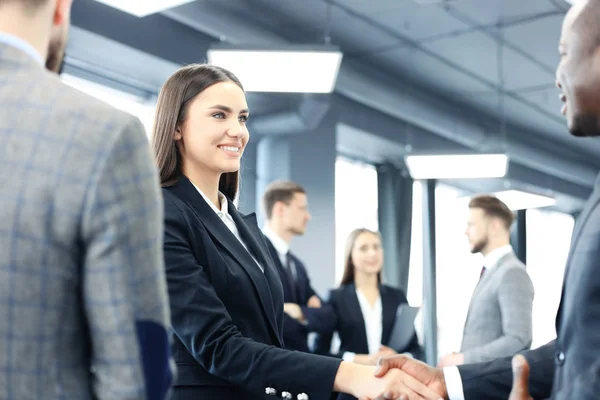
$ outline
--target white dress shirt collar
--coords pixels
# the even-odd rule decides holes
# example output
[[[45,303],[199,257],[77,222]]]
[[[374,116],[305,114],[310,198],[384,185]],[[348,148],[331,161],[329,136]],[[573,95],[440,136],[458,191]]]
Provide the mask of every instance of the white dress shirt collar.
[[[228,211],[228,201],[224,195],[220,191],[219,194],[220,210],[214,205],[202,191],[201,189],[192,183],[192,184],[203,198],[206,202],[217,215],[224,224],[238,240],[247,251],[262,271],[264,272],[264,268],[258,261],[249,249],[248,246],[242,238],[233,218]]]
[[[211,208],[218,216],[222,217],[221,213],[222,214],[228,215],[228,203],[223,193],[218,192],[218,196],[220,205],[220,210],[214,204],[199,187],[192,183],[192,184],[208,204]]]
[[[272,243],[280,257],[281,258],[285,257],[290,250],[289,244],[276,233],[266,224],[262,230],[264,234]]]
[[[512,247],[509,243],[509,245],[505,245],[498,248],[492,251],[484,257],[484,261],[483,262],[484,266],[488,272],[497,265],[498,262],[501,258],[510,253],[514,251]]]
[[[39,64],[43,66],[44,62],[42,57],[35,47],[28,42],[16,36],[6,33],[0,32],[0,43],[4,43],[10,46],[18,49],[25,53],[31,57]]]

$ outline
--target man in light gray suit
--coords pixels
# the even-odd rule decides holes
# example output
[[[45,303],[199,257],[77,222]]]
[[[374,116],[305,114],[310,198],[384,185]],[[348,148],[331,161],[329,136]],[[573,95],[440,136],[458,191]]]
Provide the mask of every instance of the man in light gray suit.
[[[139,120],[62,84],[57,74],[63,57],[69,23],[71,0],[0,0],[0,400],[54,399],[165,399],[172,377],[167,329],[169,318],[162,250],[162,203],[157,175],[143,128]]]
[[[509,356],[530,348],[532,340],[532,309],[534,290],[532,283],[523,263],[516,257],[510,244],[510,227],[513,221],[513,214],[505,204],[494,196],[483,195],[472,198],[469,204],[469,214],[466,233],[473,253],[481,253],[484,257],[484,264],[478,284],[472,296],[464,329],[461,352],[445,356],[441,360],[439,366],[446,366],[488,361],[501,357]]]

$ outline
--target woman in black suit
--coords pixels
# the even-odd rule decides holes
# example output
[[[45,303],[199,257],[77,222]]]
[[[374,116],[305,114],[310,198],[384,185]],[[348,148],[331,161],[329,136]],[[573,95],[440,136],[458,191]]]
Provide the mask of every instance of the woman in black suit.
[[[244,399],[327,399],[333,390],[374,397],[386,388],[416,383],[398,370],[378,381],[373,376],[374,368],[311,354],[284,350],[282,337],[283,319],[283,297],[282,286],[254,214],[246,216],[239,213],[232,202],[237,193],[241,156],[249,138],[246,123],[249,113],[242,85],[233,74],[219,67],[207,65],[191,65],[178,70],[164,85],[159,96],[153,132],[153,146],[163,187],[165,220],[164,253],[172,323],[172,351],[178,368],[173,400]],[[429,394],[420,384],[417,389]]]
[[[329,292],[329,302],[335,315],[335,330],[325,335],[318,335],[316,342],[316,352],[320,354],[330,354],[333,332],[337,331],[340,338],[340,351],[333,356],[364,365],[376,365],[378,358],[394,355],[398,352],[410,353],[414,357],[419,358],[423,356],[416,335],[405,349],[393,349],[386,346],[389,342],[398,306],[407,303],[406,295],[400,290],[381,283],[381,272],[383,264],[383,253],[380,234],[366,229],[357,229],[350,234],[347,240],[345,251],[345,269],[340,287]],[[352,399],[352,396],[342,394],[337,399]]]

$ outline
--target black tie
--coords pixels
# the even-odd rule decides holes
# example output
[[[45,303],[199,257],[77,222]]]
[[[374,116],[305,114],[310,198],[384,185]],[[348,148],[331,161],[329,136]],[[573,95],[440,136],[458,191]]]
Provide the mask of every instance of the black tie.
[[[297,290],[296,281],[293,272],[293,260],[290,252],[288,251],[285,256],[285,263],[284,268],[288,282],[291,292],[290,294],[294,301],[297,301]]]
[[[285,267],[286,271],[290,278],[291,278],[291,282],[295,282],[295,278],[293,272],[293,260],[290,252],[288,251],[285,256],[285,262],[286,260]]]
[[[482,267],[480,274],[480,279],[481,279],[486,271],[486,267],[484,267],[486,266]]]

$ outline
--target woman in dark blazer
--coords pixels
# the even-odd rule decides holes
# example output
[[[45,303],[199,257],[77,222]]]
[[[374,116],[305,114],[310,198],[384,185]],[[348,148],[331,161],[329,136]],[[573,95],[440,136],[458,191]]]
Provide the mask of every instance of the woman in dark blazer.
[[[293,399],[327,399],[333,390],[359,394],[374,398],[385,388],[402,386],[409,379],[399,370],[379,381],[374,378],[372,368],[312,354],[283,350],[283,290],[264,238],[258,228],[254,214],[246,216],[239,213],[232,202],[237,193],[241,156],[249,138],[246,122],[249,113],[242,85],[233,74],[219,67],[207,65],[191,65],[178,70],[164,85],[159,96],[153,132],[153,146],[163,188],[165,220],[164,254],[171,313],[173,354],[177,367],[177,378],[174,389],[174,400]]]
[[[347,240],[345,252],[345,269],[340,288],[330,291],[328,301],[335,315],[335,330],[327,334],[318,336],[316,340],[316,352],[320,354],[330,354],[331,342],[334,331],[337,331],[341,342],[339,352],[333,355],[344,360],[366,365],[376,365],[378,358],[390,356],[400,352],[409,353],[416,358],[422,358],[422,350],[415,335],[407,347],[402,349],[393,349],[386,346],[389,342],[398,306],[407,303],[406,297],[402,291],[381,283],[381,272],[383,264],[383,253],[380,234],[366,229],[357,229],[350,234]],[[341,394],[337,399],[354,399],[352,396]]]

